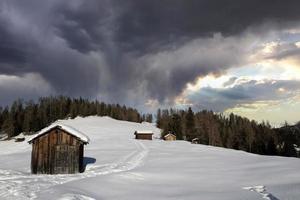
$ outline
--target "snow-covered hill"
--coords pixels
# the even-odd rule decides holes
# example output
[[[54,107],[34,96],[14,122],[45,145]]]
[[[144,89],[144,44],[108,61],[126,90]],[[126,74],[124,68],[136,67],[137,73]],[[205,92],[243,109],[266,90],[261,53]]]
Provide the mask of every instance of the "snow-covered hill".
[[[85,148],[86,171],[82,174],[68,175],[30,175],[30,166],[31,146],[26,142],[29,138],[27,137],[25,142],[16,143],[12,141],[0,141],[0,199],[94,199],[123,199],[138,200],[157,199],[166,200],[171,199],[236,200],[254,200],[258,199],[283,200],[295,200],[300,199],[300,159],[290,158],[261,156],[238,151],[202,145],[197,145],[182,141],[169,142],[156,139],[152,141],[133,140],[135,130],[151,130],[155,132],[155,137],[159,138],[160,130],[148,123],[141,124],[115,120],[108,117],[91,117],[79,118],[71,120],[64,120],[63,123],[72,126],[89,136],[91,142]]]

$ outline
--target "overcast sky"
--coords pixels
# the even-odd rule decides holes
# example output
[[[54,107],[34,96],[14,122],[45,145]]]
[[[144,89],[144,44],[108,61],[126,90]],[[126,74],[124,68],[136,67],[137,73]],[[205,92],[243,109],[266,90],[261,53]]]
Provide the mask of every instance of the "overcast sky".
[[[8,105],[16,98],[27,100],[49,95],[67,95],[73,97],[83,97],[107,102],[125,104],[136,107],[143,112],[153,112],[159,107],[170,107],[185,108],[190,105],[196,110],[206,109],[227,113],[231,112],[260,121],[264,119],[277,126],[285,120],[292,123],[300,120],[300,0],[221,0],[67,0],[22,0],[0,0],[0,106]]]

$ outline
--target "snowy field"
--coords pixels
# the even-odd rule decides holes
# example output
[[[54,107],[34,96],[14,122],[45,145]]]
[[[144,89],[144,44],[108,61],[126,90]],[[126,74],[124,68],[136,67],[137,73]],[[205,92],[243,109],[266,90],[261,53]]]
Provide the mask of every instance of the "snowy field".
[[[31,146],[26,142],[16,143],[12,141],[0,141],[0,200],[11,199],[15,200],[22,199],[32,199],[89,200],[98,199],[159,200],[181,199],[186,200],[257,200],[261,199],[272,200],[300,200],[300,159],[279,157],[261,156],[238,151],[202,145],[196,145],[183,141],[169,142],[156,139],[152,141],[139,141],[134,139],[134,130],[151,130],[155,131],[155,137],[159,137],[160,130],[148,123],[140,124],[115,120],[108,117],[93,117],[79,118],[72,120],[61,121],[81,131],[90,137],[91,141],[85,148],[86,171],[82,174],[68,175],[30,175],[30,166]]]

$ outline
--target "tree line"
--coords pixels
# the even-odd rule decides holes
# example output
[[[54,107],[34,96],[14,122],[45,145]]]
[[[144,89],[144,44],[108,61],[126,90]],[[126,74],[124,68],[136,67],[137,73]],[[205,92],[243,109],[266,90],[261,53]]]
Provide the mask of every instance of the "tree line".
[[[201,144],[216,146],[240,150],[263,155],[299,156],[299,152],[295,149],[300,146],[300,123],[293,126],[286,124],[280,128],[272,128],[268,122],[259,123],[249,119],[232,114],[226,116],[221,113],[216,113],[205,110],[194,113],[190,107],[186,110],[164,109],[158,109],[156,117],[156,126],[162,129],[162,138],[170,132],[176,135],[177,139],[190,141],[195,138],[198,138]],[[152,123],[153,119],[152,114],[147,114],[141,115],[136,109],[116,104],[107,104],[96,100],[92,101],[81,98],[71,98],[63,96],[55,97],[44,97],[35,102],[31,100],[26,102],[19,100],[14,101],[10,107],[0,108],[0,133],[5,133],[10,138],[22,133],[29,134],[33,133],[45,127],[59,119],[74,118],[78,116],[84,117],[93,115],[104,116],[109,116],[115,119],[136,122],[146,121]]]
[[[81,98],[71,98],[63,96],[58,96],[56,97],[45,97],[41,98],[36,102],[32,101],[24,102],[21,100],[15,100],[10,107],[0,108],[0,133],[5,133],[10,138],[15,136],[22,132],[27,133],[32,133],[41,129],[59,119],[72,118],[79,116],[83,116],[83,117],[92,115],[105,116],[109,116],[115,119],[136,122],[147,121],[152,122],[152,114],[142,115],[135,109],[130,107],[122,106],[118,104],[107,104],[96,100],[92,101]]]
[[[158,109],[157,114],[157,126],[162,129],[162,138],[170,132],[176,135],[177,139],[181,139],[190,141],[195,138],[198,138],[201,144],[216,146],[240,150],[258,154],[267,155],[298,156],[294,145],[300,146],[300,130],[297,137],[288,128],[277,129],[273,129],[268,122],[259,123],[253,120],[252,120],[232,114],[228,116],[224,116],[224,114],[218,114],[211,111],[204,110],[199,112],[194,113],[190,107],[187,110],[163,109],[165,110]]]

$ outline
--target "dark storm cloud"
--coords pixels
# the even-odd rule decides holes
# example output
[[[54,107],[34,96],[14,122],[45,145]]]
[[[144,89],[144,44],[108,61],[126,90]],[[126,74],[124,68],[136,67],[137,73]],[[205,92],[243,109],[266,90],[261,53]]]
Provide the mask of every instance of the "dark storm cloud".
[[[16,100],[16,95],[25,101],[30,100],[34,97],[41,96],[50,95],[54,92],[49,84],[42,79],[40,75],[33,73],[29,73],[21,76],[10,76],[0,75],[0,82],[1,106],[4,105],[2,106],[11,105],[9,104],[15,100]]]
[[[233,108],[237,106],[250,106],[246,104],[250,104],[255,103],[261,101],[275,101],[286,100],[299,94],[300,90],[300,81],[292,80],[266,80],[262,82],[254,80],[249,80],[249,81],[236,84],[231,87],[221,89],[217,88],[207,87],[203,88],[197,92],[188,96],[188,100],[193,103],[195,107],[203,109],[208,109],[221,112],[229,108]]]
[[[202,76],[212,73],[216,74],[221,73],[228,68],[236,66],[244,62],[246,51],[247,41],[243,41],[243,33],[249,29],[254,30],[261,25],[268,24],[268,28],[282,28],[297,22],[300,18],[299,1],[259,0],[244,1],[232,0],[151,0],[130,0],[126,1],[116,0],[89,0],[59,1],[61,0],[43,1],[29,0],[25,1],[5,0],[0,3],[0,74],[21,76],[27,73],[37,73],[50,84],[55,92],[75,96],[97,97],[105,94],[105,99],[126,103],[140,95],[142,100],[149,98],[154,98],[162,102],[179,94],[186,84],[195,80],[198,76]]]
[[[132,0],[124,1],[115,0],[111,1],[90,1],[82,3],[76,8],[69,9],[65,8],[59,10],[64,19],[58,26],[62,34],[69,42],[71,47],[75,47],[83,41],[87,43],[92,43],[90,50],[94,50],[93,45],[105,43],[105,39],[106,35],[101,31],[101,27],[108,28],[103,32],[113,31],[113,40],[118,43],[118,47],[133,50],[153,50],[169,43],[184,40],[188,40],[205,36],[210,36],[215,33],[219,32],[226,36],[237,34],[252,26],[258,26],[264,23],[271,23],[282,26],[286,23],[297,22],[300,18],[298,10],[300,6],[300,2],[296,0],[285,1],[277,0],[253,0],[249,1],[229,0],[191,0],[187,1],[181,0],[155,0],[151,1],[143,0]],[[78,50],[83,50],[80,44]],[[83,30],[86,34],[78,32]]]
[[[23,76],[21,74],[32,73],[39,73],[46,81],[50,83],[58,94],[63,94],[73,96],[82,96],[91,97],[99,88],[99,79],[101,71],[98,64],[103,64],[103,60],[100,53],[96,56],[75,51],[67,46],[65,41],[60,37],[54,25],[60,17],[56,12],[57,9],[64,6],[72,6],[63,4],[58,1],[49,2],[27,1],[27,3],[15,1],[4,1],[0,3],[1,6],[0,19],[6,23],[0,27],[3,29],[2,34],[7,37],[0,39],[4,41],[5,46],[3,48],[6,53],[11,56],[0,60],[3,61],[0,66],[0,74]],[[19,97],[20,93],[16,93],[16,97]]]
[[[95,50],[100,49],[106,49],[105,44],[109,38],[108,32],[111,31],[110,27],[113,22],[112,15],[115,15],[111,9],[113,9],[111,3],[106,1],[101,1],[91,0],[89,1],[84,1],[74,6],[68,6],[60,7],[55,10],[58,16],[52,25],[56,28],[58,34],[67,41],[70,47],[84,53]]]
[[[300,20],[300,16],[298,9],[300,2],[296,0],[289,1],[273,0],[250,0],[246,1],[232,0],[191,0],[187,1],[181,0],[155,0],[151,1],[143,0],[142,1],[130,0],[126,11],[120,16],[120,20],[118,21],[119,29],[117,36],[118,41],[122,42],[135,49],[138,47],[145,47],[145,44],[160,43],[175,41],[181,38],[192,38],[211,35],[216,32],[219,32],[226,36],[236,34],[242,32],[247,28],[253,25],[260,25],[265,22],[278,23],[284,25],[280,23]],[[131,44],[126,42],[131,40]]]
[[[200,76],[210,74],[219,75],[223,73],[227,68],[237,66],[246,60],[245,55],[248,49],[243,47],[250,44],[240,39],[232,38],[225,38],[218,34],[209,39],[199,39],[186,43],[179,48],[174,49],[144,56],[140,65],[144,66],[148,66],[148,70],[145,75],[145,79],[149,81],[147,87],[153,96],[162,102],[166,96],[171,98],[179,94],[186,85],[186,83],[195,81]],[[159,83],[159,87],[157,87],[157,83]]]
[[[0,63],[4,65],[5,64],[12,64],[17,65],[18,63],[22,64],[26,63],[26,56],[23,50],[21,48],[20,50],[20,45],[13,40],[15,40],[13,35],[4,27],[8,25],[5,21],[4,21],[0,19]]]

